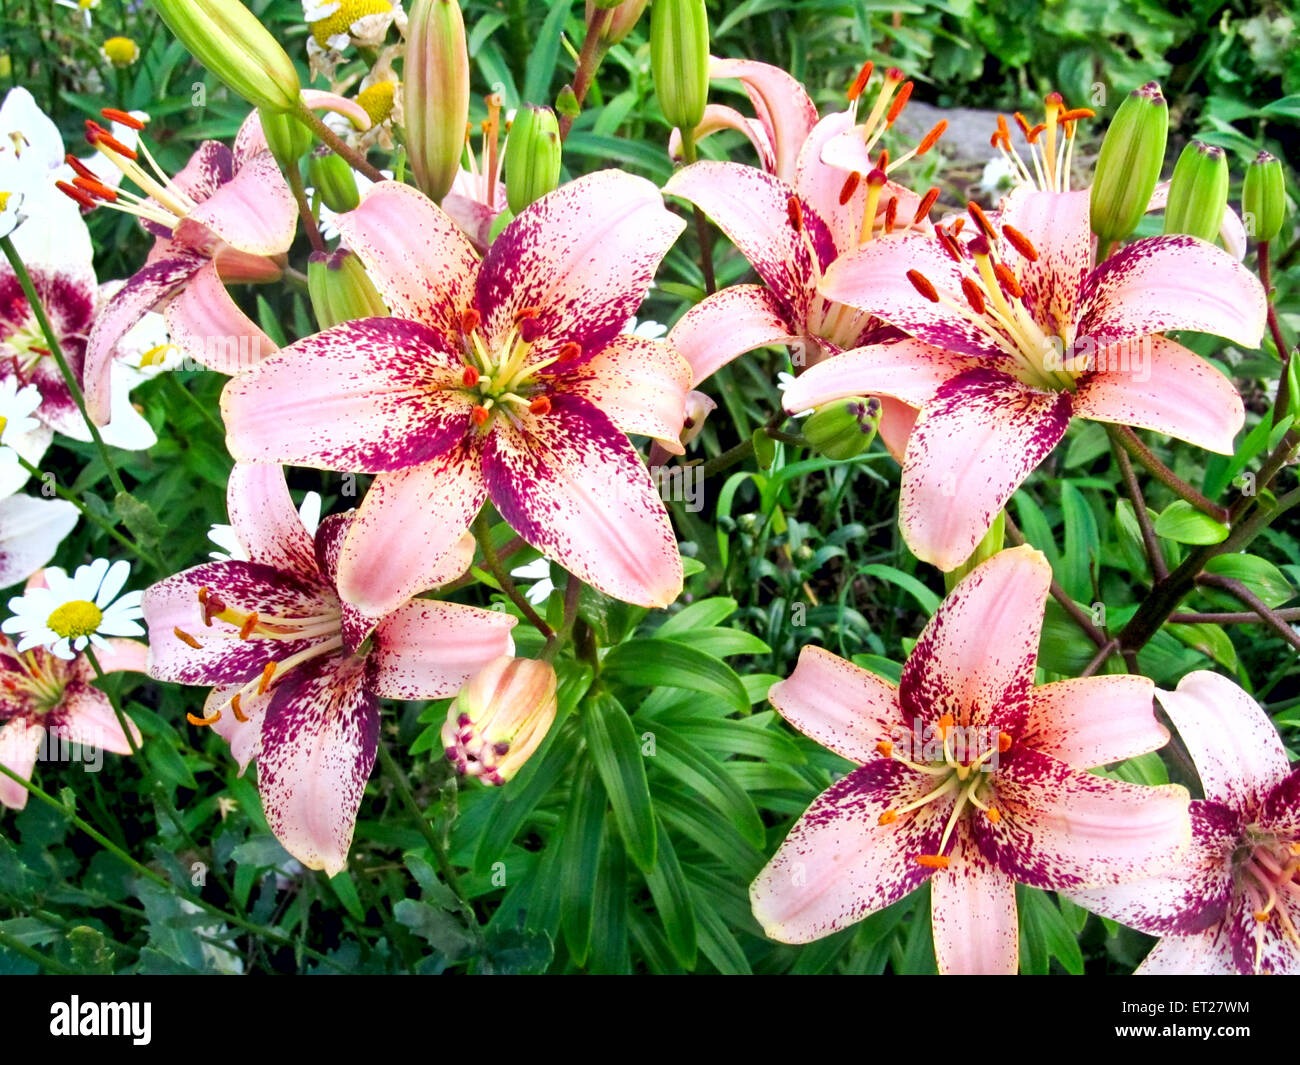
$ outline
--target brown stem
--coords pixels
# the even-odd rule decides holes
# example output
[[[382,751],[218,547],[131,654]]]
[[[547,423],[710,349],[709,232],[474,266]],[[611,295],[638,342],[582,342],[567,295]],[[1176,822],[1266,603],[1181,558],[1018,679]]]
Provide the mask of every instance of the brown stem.
[[[1300,651],[1300,636],[1289,624],[1239,580],[1216,574],[1202,574],[1198,579],[1198,583],[1205,586],[1217,588],[1232,595],[1256,613],[1263,622],[1279,636],[1296,649]]]
[[[1094,675],[1111,656],[1119,651],[1119,642],[1114,638],[1098,649],[1097,653],[1080,674],[1081,679]]]
[[[1248,612],[1175,612],[1169,616],[1168,621],[1172,623],[1191,624],[1216,624],[1220,625],[1261,623],[1263,619],[1254,611]],[[1300,621],[1300,608],[1282,608],[1272,611],[1276,616],[1285,621]]]
[[[1281,371],[1273,408],[1273,424],[1279,423],[1286,414],[1290,401],[1289,384],[1289,368],[1291,352],[1284,339],[1273,302],[1273,293],[1271,280],[1270,241],[1260,241],[1258,245],[1258,267],[1260,280],[1266,295],[1267,315],[1267,323],[1281,362]]]
[[[693,213],[701,255],[701,266],[706,294],[712,295],[717,289],[715,271],[713,261],[713,242],[707,217],[700,206],[693,206]],[[688,166],[698,159],[693,130],[680,130],[682,145],[683,159]]]
[[[490,521],[484,510],[475,521],[473,530],[483,554],[485,566],[497,582],[504,594],[517,606],[528,621],[548,640],[554,635],[553,630],[519,591],[513,579],[502,564],[500,558],[491,541]]]
[[[1106,646],[1110,641],[1106,634],[1093,623],[1089,615],[1076,604],[1054,577],[1050,585],[1051,594],[1068,614],[1099,648]],[[1016,546],[1023,546],[1027,541],[1010,516],[1005,514],[1005,536]]]
[[[588,23],[572,86],[574,96],[579,107],[583,102],[603,56],[600,38],[612,15],[612,9],[595,8]],[[559,120],[559,128],[561,141],[566,139],[574,120],[569,115],[562,115]]]
[[[1115,436],[1114,432],[1108,427],[1114,455],[1134,508],[1135,516],[1138,523],[1148,561],[1154,580],[1164,579],[1168,574],[1167,566],[1147,510],[1144,498],[1132,467],[1129,457]]]
[[[1130,428],[1123,426],[1112,426],[1114,438],[1145,468],[1163,484],[1194,507],[1222,524],[1228,523],[1230,516],[1226,509],[1214,503],[1175,474],[1148,449]]]
[[[384,176],[378,169],[368,162],[364,155],[352,148],[304,104],[296,116],[307,125],[319,139],[335,153],[345,159],[351,167],[375,182],[380,182],[386,180]]]
[[[295,199],[310,244],[314,252],[326,254],[326,246],[315,217],[306,196],[304,183],[298,163],[294,161],[284,172]]]

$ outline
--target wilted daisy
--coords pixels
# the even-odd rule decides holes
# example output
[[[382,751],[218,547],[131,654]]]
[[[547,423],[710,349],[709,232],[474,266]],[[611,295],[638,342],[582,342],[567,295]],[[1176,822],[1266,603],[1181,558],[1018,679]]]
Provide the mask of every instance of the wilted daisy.
[[[93,25],[92,11],[99,6],[101,0],[55,0],[56,5],[82,12],[87,29]]]
[[[62,568],[52,567],[44,571],[45,587],[30,587],[24,595],[10,600],[9,608],[13,615],[0,626],[0,632],[21,637],[16,648],[20,652],[42,645],[61,658],[69,659],[92,643],[97,647],[107,648],[106,636],[141,636],[145,630],[138,622],[142,615],[140,604],[142,592],[134,591],[119,596],[130,575],[130,564],[123,560],[112,563],[102,558],[82,566],[70,578]]]

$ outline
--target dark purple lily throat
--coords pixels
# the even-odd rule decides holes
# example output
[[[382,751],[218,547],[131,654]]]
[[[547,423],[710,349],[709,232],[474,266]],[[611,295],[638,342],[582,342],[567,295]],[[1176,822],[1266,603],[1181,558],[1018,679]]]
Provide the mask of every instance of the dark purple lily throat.
[[[1300,899],[1300,842],[1280,835],[1276,832],[1253,825],[1246,828],[1242,842],[1232,860],[1238,872],[1236,882],[1255,920],[1253,971],[1259,972],[1265,929],[1273,922],[1296,948],[1300,950],[1300,934],[1291,919],[1286,905],[1279,905],[1280,896],[1289,898],[1292,903]]]
[[[242,699],[266,693],[273,683],[280,680],[297,666],[316,658],[343,650],[341,606],[332,594],[322,594],[317,601],[318,610],[300,615],[282,615],[234,607],[205,585],[197,593],[205,627],[202,638],[246,642],[253,640],[308,644],[282,658],[269,657],[258,674],[244,684],[225,702],[238,722],[247,722],[248,718],[241,710]],[[216,707],[208,717],[186,714],[191,724],[202,727],[215,725],[222,717],[223,707]],[[191,633],[176,627],[172,635],[191,648],[200,649],[204,642]]]
[[[491,346],[482,329],[482,316],[475,308],[468,308],[461,315],[461,351],[464,365],[460,383],[473,402],[471,420],[479,434],[488,432],[497,416],[504,417],[517,427],[525,414],[541,418],[552,412],[548,375],[574,364],[583,354],[581,344],[571,340],[560,343],[551,355],[538,358],[533,355],[534,345],[542,338],[541,309],[534,307],[524,307],[515,312],[512,326],[500,343]]]
[[[1011,749],[1014,740],[1008,732],[959,726],[952,714],[943,714],[932,728],[933,736],[921,736],[919,743],[908,733],[898,744],[886,738],[875,746],[882,759],[894,761],[914,772],[934,778],[935,787],[919,798],[902,806],[889,808],[879,815],[878,826],[890,825],[938,800],[955,799],[936,853],[913,855],[920,866],[936,869],[947,868],[949,861],[946,852],[954,830],[963,815],[974,809],[982,812],[989,822],[996,824],[1001,820],[1001,812],[995,804],[996,791],[994,785],[998,757]]]

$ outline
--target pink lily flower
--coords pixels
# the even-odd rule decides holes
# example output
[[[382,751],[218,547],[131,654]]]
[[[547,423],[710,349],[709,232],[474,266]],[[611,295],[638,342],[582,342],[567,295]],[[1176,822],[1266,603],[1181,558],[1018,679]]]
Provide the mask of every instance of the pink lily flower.
[[[1019,964],[1015,882],[1050,890],[1119,883],[1165,869],[1186,849],[1190,835],[1187,792],[1179,786],[1143,787],[1088,774],[1085,769],[1153,750],[1169,738],[1152,714],[1152,682],[1140,676],[1101,676],[1034,687],[1035,660],[1052,571],[1040,552],[1024,547],[1001,552],[972,571],[937,609],[905,664],[898,687],[817,647],[805,647],[792,677],[773,686],[769,699],[797,729],[858,765],[815,800],[750,888],[753,913],[769,936],[783,942],[806,943],[851,925],[930,880],[935,954],[942,973],[1015,973]]]
[[[1216,334],[1247,348],[1258,347],[1265,322],[1265,297],[1259,282],[1227,253],[1192,236],[1162,236],[1135,241],[1093,269],[1088,190],[1053,194],[1023,187],[1010,193],[995,221],[973,207],[977,235],[963,245],[946,232],[872,244],[833,263],[821,284],[822,295],[881,317],[914,339],[906,345],[866,345],[808,370],[785,393],[786,409],[795,413],[850,394],[886,394],[921,409],[903,463],[899,526],[914,555],[947,571],[968,557],[1017,487],[1060,441],[1072,416],[1150,429],[1226,455],[1245,417],[1242,402],[1231,382],[1194,353],[1160,334],[1181,328]]]
[[[673,328],[669,338],[691,365],[696,387],[716,370],[747,351],[779,343],[795,346],[795,366],[809,366],[847,349],[905,339],[904,334],[874,316],[823,296],[818,287],[831,264],[867,243],[915,228],[928,233],[933,194],[922,199],[886,177],[886,171],[869,162],[863,172],[846,173],[822,162],[825,146],[847,135],[863,148],[855,107],[818,120],[801,87],[786,74],[765,64],[715,60],[713,69],[741,77],[761,119],[753,136],[769,172],[734,163],[698,162],[676,173],[664,189],[702,208],[752,264],[764,285],[744,284],[722,289],[691,308]],[[891,396],[883,396],[881,434],[889,448],[900,457],[917,412]],[[928,150],[938,135],[932,133],[913,154]],[[875,122],[883,129],[884,110]]]
[[[376,757],[380,722],[378,698],[429,699],[453,695],[482,665],[514,649],[510,631],[516,620],[499,612],[417,598],[379,618],[367,617],[340,597],[335,583],[340,547],[355,517],[352,512],[326,517],[312,538],[294,507],[279,467],[236,466],[229,483],[228,504],[232,527],[248,559],[204,563],[160,582],[146,591],[142,605],[150,636],[148,672],[155,679],[213,687],[201,717],[190,715],[192,724],[211,726],[228,741],[241,770],[257,757],[259,784],[269,826],[288,851],[306,866],[334,874],[344,867],[365,785]],[[452,552],[436,582],[450,580],[468,567],[472,546]]]
[[[1093,911],[1161,938],[1137,971],[1141,974],[1300,974],[1300,769],[1292,770],[1276,728],[1261,707],[1233,681],[1202,670],[1183,677],[1175,692],[1157,692],[1157,697],[1176,728],[1198,770],[1205,798],[1191,801],[1193,848],[1174,870],[1123,886],[1069,892],[1071,898]]]
[[[20,654],[7,636],[0,637],[0,763],[20,778],[29,780],[44,742],[66,751],[70,745],[131,755],[133,749],[106,695],[92,684],[97,675],[84,653],[66,661],[40,646]],[[110,639],[96,654],[105,673],[126,670],[144,672],[147,650],[143,643],[126,639]],[[29,792],[9,776],[0,775],[0,805],[19,811],[25,807]],[[142,737],[132,723],[132,737],[138,747]]]
[[[618,171],[603,171],[572,182],[532,204],[504,229],[481,262],[452,220],[418,191],[398,183],[380,183],[338,223],[345,243],[360,257],[394,317],[348,322],[287,347],[228,384],[221,400],[230,449],[238,460],[378,473],[341,548],[338,579],[341,595],[370,614],[383,614],[430,585],[429,571],[461,539],[486,500],[537,550],[609,595],[643,605],[666,606],[683,584],[681,561],[666,510],[641,459],[624,434],[648,435],[678,454],[690,370],[669,344],[620,333],[641,301],[661,258],[683,228],[651,183]]]

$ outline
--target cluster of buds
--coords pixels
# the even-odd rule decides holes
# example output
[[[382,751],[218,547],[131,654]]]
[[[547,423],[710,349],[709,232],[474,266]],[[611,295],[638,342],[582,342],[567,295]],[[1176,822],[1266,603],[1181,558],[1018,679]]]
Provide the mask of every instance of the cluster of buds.
[[[510,126],[504,154],[504,169],[509,209],[517,215],[530,204],[558,187],[560,175],[562,148],[558,120],[554,112],[548,108],[530,105],[517,112]]]
[[[436,202],[441,202],[456,181],[461,159],[470,100],[470,73],[464,23],[458,0],[414,0],[409,17],[404,71],[406,115],[406,141],[411,171],[417,187]]]
[[[557,678],[553,667],[547,662],[503,656],[488,664],[464,686],[452,704],[441,734],[447,760],[463,775],[476,777],[488,785],[502,785],[514,776],[542,742],[555,719]]]
[[[1217,238],[1227,204],[1230,178],[1226,156],[1222,148],[1194,140],[1184,149],[1174,167],[1164,219],[1164,233],[1169,234],[1188,234],[1210,242]]]
[[[1152,81],[1133,91],[1119,107],[1104,136],[1091,189],[1091,224],[1102,248],[1128,237],[1136,228],[1147,210],[1163,164],[1168,130],[1168,106],[1158,83]]]
[[[593,17],[596,10],[605,10],[609,12],[599,31],[599,44],[602,49],[607,49],[622,42],[638,23],[649,0],[586,0],[586,24],[590,27],[593,23]]]
[[[846,460],[863,453],[870,445],[878,430],[881,406],[876,397],[852,397],[831,402],[816,409],[803,424],[803,435],[808,444],[822,455],[833,460]]]

